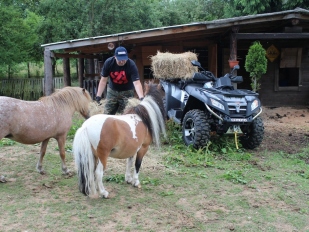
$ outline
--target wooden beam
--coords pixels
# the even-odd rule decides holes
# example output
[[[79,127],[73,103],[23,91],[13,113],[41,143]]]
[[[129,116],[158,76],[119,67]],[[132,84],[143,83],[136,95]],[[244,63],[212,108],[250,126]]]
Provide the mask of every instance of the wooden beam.
[[[54,53],[54,57],[61,58],[97,58],[101,57],[99,55],[95,55],[81,54],[76,54],[60,53]],[[76,49],[75,50],[76,52]]]
[[[239,39],[308,39],[309,37],[309,33],[237,33],[236,38]]]

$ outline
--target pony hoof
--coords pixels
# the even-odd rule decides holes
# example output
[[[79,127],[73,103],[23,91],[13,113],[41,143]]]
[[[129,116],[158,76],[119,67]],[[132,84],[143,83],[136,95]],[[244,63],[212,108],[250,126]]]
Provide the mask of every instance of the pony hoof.
[[[141,185],[139,181],[136,181],[133,185],[134,187],[141,188]]]
[[[68,171],[63,172],[63,175],[70,176],[68,177],[73,176],[73,174],[70,170],[66,170]]]
[[[109,194],[106,190],[105,192],[102,193],[102,198],[103,198],[107,199]]]
[[[41,175],[45,175],[47,173],[43,170],[39,170],[39,172]]]
[[[0,178],[0,182],[3,183],[7,182],[4,176],[1,175]]]
[[[69,169],[65,168],[66,169],[62,169],[62,173],[65,175],[71,175],[71,171]]]
[[[128,184],[132,184],[132,178],[128,177],[126,177],[125,180]]]

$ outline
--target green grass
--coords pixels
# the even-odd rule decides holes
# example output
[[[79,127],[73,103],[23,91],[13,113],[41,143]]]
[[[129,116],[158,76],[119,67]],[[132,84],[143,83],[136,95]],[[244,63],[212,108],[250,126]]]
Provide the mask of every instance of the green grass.
[[[5,174],[9,182],[0,185],[0,206],[1,216],[0,225],[1,231],[277,231],[309,231],[309,215],[308,174],[309,147],[297,154],[286,154],[282,151],[271,153],[266,152],[258,153],[236,148],[233,138],[225,137],[212,140],[207,148],[199,150],[184,146],[178,128],[168,124],[168,138],[160,151],[151,149],[145,158],[140,174],[141,190],[125,183],[124,179],[125,165],[115,165],[117,160],[110,158],[108,162],[108,168],[103,179],[104,186],[110,194],[110,199],[90,199],[79,192],[76,175],[68,177],[61,175],[61,164],[56,143],[53,139],[49,145],[43,163],[47,175],[41,175],[36,172],[35,167],[38,157],[39,146],[13,143],[5,139],[0,141],[1,174]],[[67,163],[70,169],[74,170],[73,156],[71,152],[74,135],[83,122],[77,118],[69,133],[67,143]],[[120,172],[118,166],[122,167]]]

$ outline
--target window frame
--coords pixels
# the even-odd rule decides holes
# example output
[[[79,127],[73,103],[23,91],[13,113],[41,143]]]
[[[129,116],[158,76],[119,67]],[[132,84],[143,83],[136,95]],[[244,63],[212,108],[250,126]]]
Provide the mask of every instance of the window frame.
[[[299,72],[298,79],[298,86],[283,86],[285,87],[279,86],[279,73],[281,64],[281,60],[279,60],[278,64],[275,70],[275,91],[301,91],[301,82],[302,76],[301,67],[302,49],[303,48],[296,48],[299,50],[300,54],[300,60],[298,60],[296,67],[293,68],[298,68],[298,74]],[[286,48],[282,48],[283,51]],[[297,56],[296,59],[299,59]],[[285,68],[289,68],[291,67],[287,67]]]

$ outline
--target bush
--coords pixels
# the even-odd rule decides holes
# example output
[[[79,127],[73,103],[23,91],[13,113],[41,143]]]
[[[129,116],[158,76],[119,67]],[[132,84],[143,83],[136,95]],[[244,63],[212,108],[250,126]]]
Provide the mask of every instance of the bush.
[[[263,74],[265,74],[267,70],[267,64],[266,51],[260,43],[259,41],[255,41],[250,47],[248,51],[248,53],[246,57],[245,66],[246,71],[250,73],[252,90],[256,92],[256,91],[260,89],[260,85],[259,81]]]

